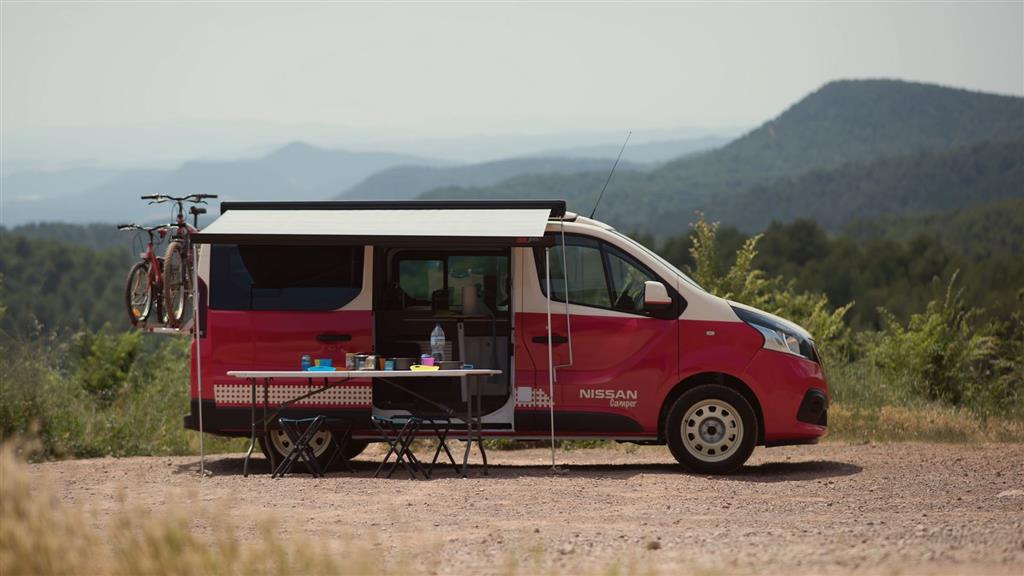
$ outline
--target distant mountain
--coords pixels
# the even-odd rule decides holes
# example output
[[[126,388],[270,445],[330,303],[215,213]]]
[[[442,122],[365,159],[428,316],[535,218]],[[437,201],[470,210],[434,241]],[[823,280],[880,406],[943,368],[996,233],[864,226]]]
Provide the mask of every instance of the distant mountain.
[[[761,230],[773,221],[787,222],[800,218],[814,219],[827,230],[836,231],[851,222],[889,215],[893,216],[953,210],[1007,198],[1024,198],[1024,138],[1007,142],[987,142],[939,152],[930,151],[910,155],[885,158],[866,163],[852,163],[836,168],[812,171],[753,189],[739,196],[732,196],[705,207],[707,217],[749,232]]]
[[[231,161],[190,161],[172,170],[134,170],[109,175],[93,186],[71,193],[44,192],[33,197],[25,196],[10,200],[4,198],[4,225],[9,226],[34,221],[109,222],[166,218],[170,211],[169,206],[148,206],[137,198],[141,195],[154,194],[183,195],[193,193],[218,193],[221,200],[322,200],[329,199],[375,172],[399,165],[446,165],[443,161],[398,154],[324,149],[296,142],[287,145],[259,158]],[[31,185],[41,190],[55,190],[43,183]],[[212,214],[218,203],[211,203]],[[3,179],[5,187],[10,176]],[[32,186],[21,184],[28,190]]]
[[[931,85],[885,80],[833,81],[792,106],[779,116],[722,148],[674,161],[650,172],[617,174],[598,213],[600,218],[626,231],[646,231],[663,237],[683,233],[695,210],[712,210],[722,202],[778,180],[813,170],[835,168],[851,162],[864,163],[887,156],[911,154],[927,150],[942,151],[990,140],[1009,140],[1024,136],[1024,98],[985,94]],[[571,209],[589,212],[602,178],[597,174],[517,177],[488,188],[443,188],[426,193],[425,198],[566,198]]]
[[[388,169],[371,176],[351,188],[337,198],[346,200],[365,199],[393,200],[413,198],[432,189],[449,186],[490,186],[513,177],[525,174],[569,174],[605,170],[610,170],[614,159],[548,157],[516,158],[468,165],[442,167],[420,166],[400,166]],[[622,160],[617,169],[625,171],[638,170],[640,166]]]
[[[0,227],[0,233],[7,235],[18,236],[34,240],[57,241],[66,244],[72,244],[96,250],[123,249],[126,253],[131,254],[131,241],[135,233],[119,231],[113,224],[82,224],[58,222],[46,222],[21,225],[12,228]]]
[[[715,136],[704,136],[704,137],[658,141],[635,144],[631,143],[626,146],[622,156],[623,160],[640,164],[661,163],[682,158],[695,153],[702,152],[720,147],[728,143],[730,138]],[[616,158],[621,148],[620,144],[608,144],[549,150],[539,153],[538,156],[546,156],[576,158]]]

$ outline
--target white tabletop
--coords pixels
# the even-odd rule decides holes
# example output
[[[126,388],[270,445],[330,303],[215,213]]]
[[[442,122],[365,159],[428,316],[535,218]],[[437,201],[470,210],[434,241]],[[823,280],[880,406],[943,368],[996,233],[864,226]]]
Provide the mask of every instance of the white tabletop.
[[[503,374],[501,370],[483,369],[460,369],[455,370],[418,371],[404,370],[385,371],[381,370],[337,371],[258,371],[233,370],[226,372],[228,376],[247,379],[254,378],[278,378],[327,379],[380,378],[411,378],[434,377],[486,376]]]

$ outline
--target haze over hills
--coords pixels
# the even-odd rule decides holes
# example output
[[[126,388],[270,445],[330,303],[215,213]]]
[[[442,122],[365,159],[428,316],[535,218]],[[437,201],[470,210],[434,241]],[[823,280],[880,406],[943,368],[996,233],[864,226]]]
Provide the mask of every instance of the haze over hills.
[[[221,200],[321,200],[330,198],[373,173],[393,166],[413,164],[432,166],[446,165],[444,161],[400,154],[323,149],[299,142],[293,142],[258,158],[230,161],[201,161],[187,162],[172,170],[132,170],[107,174],[95,185],[77,192],[68,192],[63,188],[46,188],[17,173],[3,177],[4,197],[4,224],[9,226],[34,221],[104,222],[162,218],[169,212],[168,206],[148,206],[139,200],[139,196],[150,194],[183,195],[193,193],[219,194]],[[65,190],[59,194],[43,194],[41,190]],[[61,173],[56,178],[67,180],[74,173]]]
[[[986,94],[931,85],[889,80],[833,81],[798,102],[777,117],[724,147],[669,163],[651,172],[616,174],[597,216],[625,231],[642,230],[662,237],[684,232],[696,209],[712,210],[717,204],[788,176],[796,176],[807,171],[834,168],[853,162],[865,162],[888,156],[947,150],[989,140],[1007,140],[1024,136],[1024,98]],[[572,209],[589,213],[605,176],[600,174],[521,176],[494,186],[482,188],[445,188],[426,193],[425,198],[566,198]]]
[[[449,187],[479,187],[490,186],[517,176],[539,174],[571,174],[587,172],[604,172],[610,169],[622,146],[614,145],[597,145],[553,150],[530,156],[511,158],[474,164],[447,167],[401,166],[382,171],[371,176],[340,195],[337,199],[408,199],[436,188]],[[727,139],[715,136],[648,142],[627,146],[616,170],[627,171],[651,170],[660,163],[718,147],[726,143]]]
[[[410,199],[430,190],[447,186],[490,186],[522,174],[571,174],[611,169],[612,159],[600,158],[536,157],[532,158],[517,158],[460,166],[435,167],[427,166],[400,166],[387,169],[369,177],[337,197],[341,200],[371,199],[382,200]],[[617,170],[634,171],[641,169],[640,165],[622,161]]]
[[[626,147],[622,155],[622,160],[637,163],[660,163],[679,159],[686,156],[720,147],[728,143],[731,139],[726,137],[710,135],[699,137],[636,143],[631,141]],[[537,156],[585,158],[616,158],[622,146],[617,144],[605,144],[603,145],[583,146],[542,151]]]

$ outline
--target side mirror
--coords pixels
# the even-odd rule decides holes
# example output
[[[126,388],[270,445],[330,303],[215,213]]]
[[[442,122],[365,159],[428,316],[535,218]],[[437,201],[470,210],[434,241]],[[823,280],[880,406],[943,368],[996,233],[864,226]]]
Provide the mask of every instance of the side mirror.
[[[646,281],[644,285],[644,309],[648,311],[659,310],[663,309],[671,305],[673,301],[664,284],[656,281]]]

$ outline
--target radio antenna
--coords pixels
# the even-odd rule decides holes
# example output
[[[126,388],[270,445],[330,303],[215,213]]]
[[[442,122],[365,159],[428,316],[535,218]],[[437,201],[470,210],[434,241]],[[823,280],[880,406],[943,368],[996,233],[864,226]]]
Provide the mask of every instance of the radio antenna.
[[[593,219],[597,209],[610,182],[616,168],[620,160],[631,135],[631,131],[629,131],[626,138],[614,163],[604,185],[592,211],[590,218]]]

